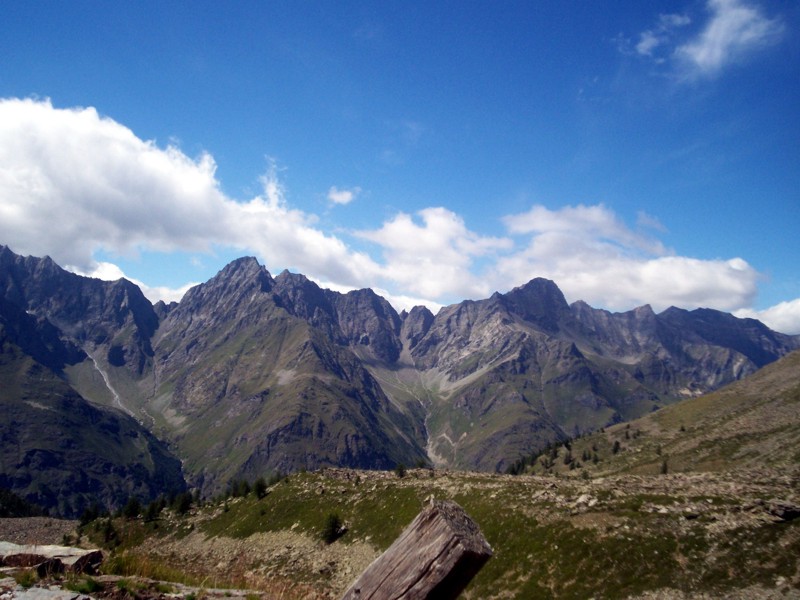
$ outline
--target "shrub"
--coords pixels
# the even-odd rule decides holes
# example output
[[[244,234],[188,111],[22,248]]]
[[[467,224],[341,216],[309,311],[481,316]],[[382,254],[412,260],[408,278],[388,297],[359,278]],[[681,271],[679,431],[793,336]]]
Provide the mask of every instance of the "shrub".
[[[111,518],[109,517],[103,522],[102,530],[104,542],[106,546],[112,548],[119,545],[120,543],[119,537],[117,532],[113,525]]]
[[[37,580],[36,572],[32,569],[25,569],[15,573],[14,578],[15,582],[22,587],[26,589],[32,587]]]
[[[161,506],[160,504],[156,499],[155,501],[150,502],[145,510],[144,515],[144,521],[147,522],[155,521],[159,517],[161,510]]]
[[[238,482],[234,496],[242,497],[246,497],[250,493],[251,489],[249,482],[246,480],[242,480]]]
[[[399,478],[403,478],[406,474],[406,468],[404,464],[402,463],[398,463],[395,468],[395,472],[396,474]]]
[[[92,505],[84,509],[80,517],[80,525],[84,526],[95,520],[100,517],[102,512],[100,507],[97,503],[93,503]]]
[[[103,585],[91,577],[80,580],[67,581],[65,587],[70,590],[82,594],[90,594],[95,593],[103,589]]]
[[[321,539],[327,544],[331,544],[344,534],[344,527],[340,516],[336,513],[329,513],[326,517],[324,525],[321,532]]]

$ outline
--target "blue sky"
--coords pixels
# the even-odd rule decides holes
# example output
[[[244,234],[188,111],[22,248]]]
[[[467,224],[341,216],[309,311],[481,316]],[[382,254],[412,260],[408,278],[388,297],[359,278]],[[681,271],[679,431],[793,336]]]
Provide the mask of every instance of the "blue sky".
[[[402,309],[422,302],[432,307],[508,290],[539,275],[555,280],[568,298],[619,312],[649,302],[654,308],[706,306],[760,318],[778,330],[800,334],[800,46],[800,5],[790,0],[692,0],[683,2],[282,2],[4,2],[0,11],[0,241],[21,254],[48,255],[75,271],[113,279],[123,275],[140,283],[150,298],[178,298],[187,285],[207,280],[235,256],[254,255],[275,275],[286,267],[335,289],[373,287]]]

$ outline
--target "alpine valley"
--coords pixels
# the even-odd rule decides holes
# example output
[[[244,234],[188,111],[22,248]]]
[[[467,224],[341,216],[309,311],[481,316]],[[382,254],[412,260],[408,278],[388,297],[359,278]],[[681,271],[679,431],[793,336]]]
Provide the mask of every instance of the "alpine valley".
[[[374,469],[423,464],[459,470],[501,471],[550,444],[624,421],[640,418],[662,407],[709,392],[743,378],[800,347],[800,337],[776,333],[759,322],[708,309],[688,310],[672,308],[657,314],[647,305],[625,313],[609,313],[579,301],[569,305],[554,282],[538,278],[508,292],[445,307],[435,315],[422,306],[400,314],[369,288],[344,294],[323,289],[303,276],[285,271],[275,278],[252,257],[231,262],[212,279],[189,290],[178,304],[150,303],[137,286],[123,279],[111,283],[66,272],[49,258],[23,257],[0,245],[0,487],[64,516],[77,516],[94,500],[116,509],[132,494],[144,500],[193,486],[207,495],[221,492],[230,481],[329,466]]]

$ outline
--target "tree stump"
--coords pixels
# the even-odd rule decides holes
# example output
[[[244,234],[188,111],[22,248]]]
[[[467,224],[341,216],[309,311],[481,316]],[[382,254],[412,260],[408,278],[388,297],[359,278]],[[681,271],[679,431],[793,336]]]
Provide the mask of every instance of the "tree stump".
[[[455,599],[489,559],[492,555],[492,550],[475,523],[458,504],[450,501],[433,501],[430,506],[426,507],[402,533],[388,549],[367,568],[342,596],[342,600],[421,600],[425,599],[448,600]]]

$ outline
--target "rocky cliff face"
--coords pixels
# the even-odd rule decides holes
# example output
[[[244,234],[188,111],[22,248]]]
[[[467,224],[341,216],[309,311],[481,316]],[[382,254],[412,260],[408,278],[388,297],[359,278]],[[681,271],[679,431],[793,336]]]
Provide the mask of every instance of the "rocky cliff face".
[[[41,344],[21,347],[26,354],[63,369],[63,378],[87,398],[128,410],[177,450],[194,482],[213,492],[233,478],[330,465],[382,468],[425,461],[448,467],[497,470],[549,442],[631,418],[744,377],[800,345],[800,338],[774,333],[760,323],[711,310],[669,310],[657,315],[647,305],[625,313],[610,313],[579,302],[569,305],[554,282],[538,278],[509,292],[445,307],[436,316],[422,306],[401,314],[369,289],[342,294],[321,288],[303,276],[285,272],[273,278],[253,257],[233,261],[211,280],[190,290],[180,303],[151,305],[129,281],[101,282],[66,273],[48,259],[21,258],[0,247],[0,310],[27,312],[41,330]]]
[[[538,445],[640,416],[675,401],[704,393],[741,378],[799,346],[798,338],[775,333],[760,323],[711,310],[687,311],[673,308],[657,316],[649,306],[618,314],[592,308],[581,301],[569,306],[555,283],[538,278],[521,287],[480,301],[468,301],[442,309],[435,317],[420,308],[406,315],[401,336],[417,370],[428,383],[428,451],[434,461],[463,468],[504,469],[512,455],[522,453],[527,445]]]
[[[56,328],[44,318],[29,314],[8,300],[0,298],[0,415],[0,488],[10,489],[26,500],[65,517],[77,517],[89,506],[98,503],[112,509],[121,507],[130,495],[134,495],[148,502],[163,493],[180,492],[186,488],[180,463],[159,440],[137,421],[119,411],[90,403],[67,383],[63,368],[86,359],[86,355],[73,343],[59,339]]]
[[[150,341],[160,322],[151,304],[134,284],[124,279],[108,282],[79,276],[63,270],[49,258],[19,257],[4,246],[0,246],[0,296],[26,311],[48,321],[59,330],[64,337],[94,357],[95,349],[101,352],[101,359],[117,367],[125,366],[133,375],[142,375],[148,368],[153,353]]]
[[[339,465],[367,468],[389,468],[400,462],[413,463],[425,457],[409,417],[395,407],[349,346],[377,348],[378,355],[386,350],[380,345],[382,319],[346,310],[347,305],[365,302],[385,312],[390,306],[373,294],[338,295],[324,291],[304,277],[283,272],[275,279],[253,259],[241,259],[224,268],[214,279],[189,291],[179,305],[166,316],[155,338],[157,394],[148,404],[147,413],[162,415],[163,430],[176,443],[196,479],[209,489],[217,489],[233,477],[256,477],[265,473]],[[369,342],[370,332],[378,344]],[[337,311],[337,301],[346,307]]]

